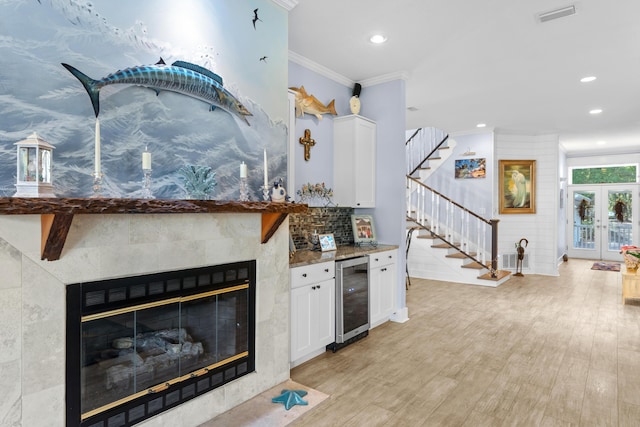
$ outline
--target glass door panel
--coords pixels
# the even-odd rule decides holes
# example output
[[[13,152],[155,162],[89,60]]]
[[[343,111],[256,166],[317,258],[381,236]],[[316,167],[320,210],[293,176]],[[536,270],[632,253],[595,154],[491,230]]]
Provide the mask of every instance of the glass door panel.
[[[621,246],[633,244],[634,236],[637,240],[637,224],[634,224],[634,204],[637,212],[637,200],[633,200],[633,185],[605,185],[601,186],[576,186],[570,187],[569,195],[572,206],[572,212],[569,220],[570,230],[568,253],[569,257],[609,260],[622,260],[619,251]]]

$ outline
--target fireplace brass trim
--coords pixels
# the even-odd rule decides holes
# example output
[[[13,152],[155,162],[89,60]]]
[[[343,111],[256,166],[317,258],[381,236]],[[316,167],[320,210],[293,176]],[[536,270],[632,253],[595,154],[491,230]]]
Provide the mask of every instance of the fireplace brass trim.
[[[233,292],[249,288],[249,283],[248,281],[243,284],[193,295],[163,299],[164,300],[149,303],[141,304],[120,309],[107,311],[81,317],[81,323],[83,323],[113,316],[156,307],[172,304],[191,301],[212,296]]]
[[[145,395],[158,392],[163,391],[173,385],[194,377],[200,376],[210,371],[228,363],[231,363],[237,360],[248,356],[250,352],[246,351],[223,360],[187,374],[167,381],[131,395],[98,408],[92,410],[82,414],[80,419],[83,421],[91,417]]]

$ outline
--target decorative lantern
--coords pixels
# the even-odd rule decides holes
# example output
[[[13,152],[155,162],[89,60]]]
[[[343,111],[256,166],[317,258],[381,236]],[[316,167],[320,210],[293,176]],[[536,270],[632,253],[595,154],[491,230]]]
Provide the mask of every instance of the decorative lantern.
[[[14,144],[17,148],[17,175],[16,192],[13,197],[55,197],[53,190],[51,173],[52,167],[52,152],[55,147],[42,139],[35,132],[25,139]]]

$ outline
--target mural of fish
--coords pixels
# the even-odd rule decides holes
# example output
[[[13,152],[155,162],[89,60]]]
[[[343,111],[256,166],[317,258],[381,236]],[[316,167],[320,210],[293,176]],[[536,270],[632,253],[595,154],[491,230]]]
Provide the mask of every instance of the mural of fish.
[[[322,114],[328,114],[337,115],[334,104],[335,100],[333,100],[326,106],[312,95],[308,95],[303,85],[298,88],[292,87],[288,88],[295,93],[295,103],[296,117],[304,116],[304,113],[314,114],[320,121],[322,118]]]
[[[211,112],[218,107],[238,117],[248,125],[250,125],[246,117],[252,115],[236,98],[223,87],[223,81],[220,76],[205,68],[198,65],[183,61],[177,61],[169,66],[162,59],[154,65],[136,66],[115,72],[99,80],[94,80],[72,66],[64,63],[61,64],[76,77],[83,85],[90,97],[96,117],[98,117],[100,111],[99,98],[100,90],[107,85],[118,84],[130,84],[151,88],[158,94],[162,91],[169,91],[185,95],[202,101],[210,105]]]

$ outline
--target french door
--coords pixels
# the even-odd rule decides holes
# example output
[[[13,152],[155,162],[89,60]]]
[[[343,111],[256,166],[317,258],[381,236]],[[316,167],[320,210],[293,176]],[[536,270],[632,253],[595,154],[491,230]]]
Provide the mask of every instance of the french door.
[[[638,240],[638,201],[636,196],[637,184],[616,184],[614,185],[579,185],[569,187],[568,203],[571,209],[568,220],[568,253],[570,257],[602,260],[621,261],[620,247],[624,245],[631,245]]]

